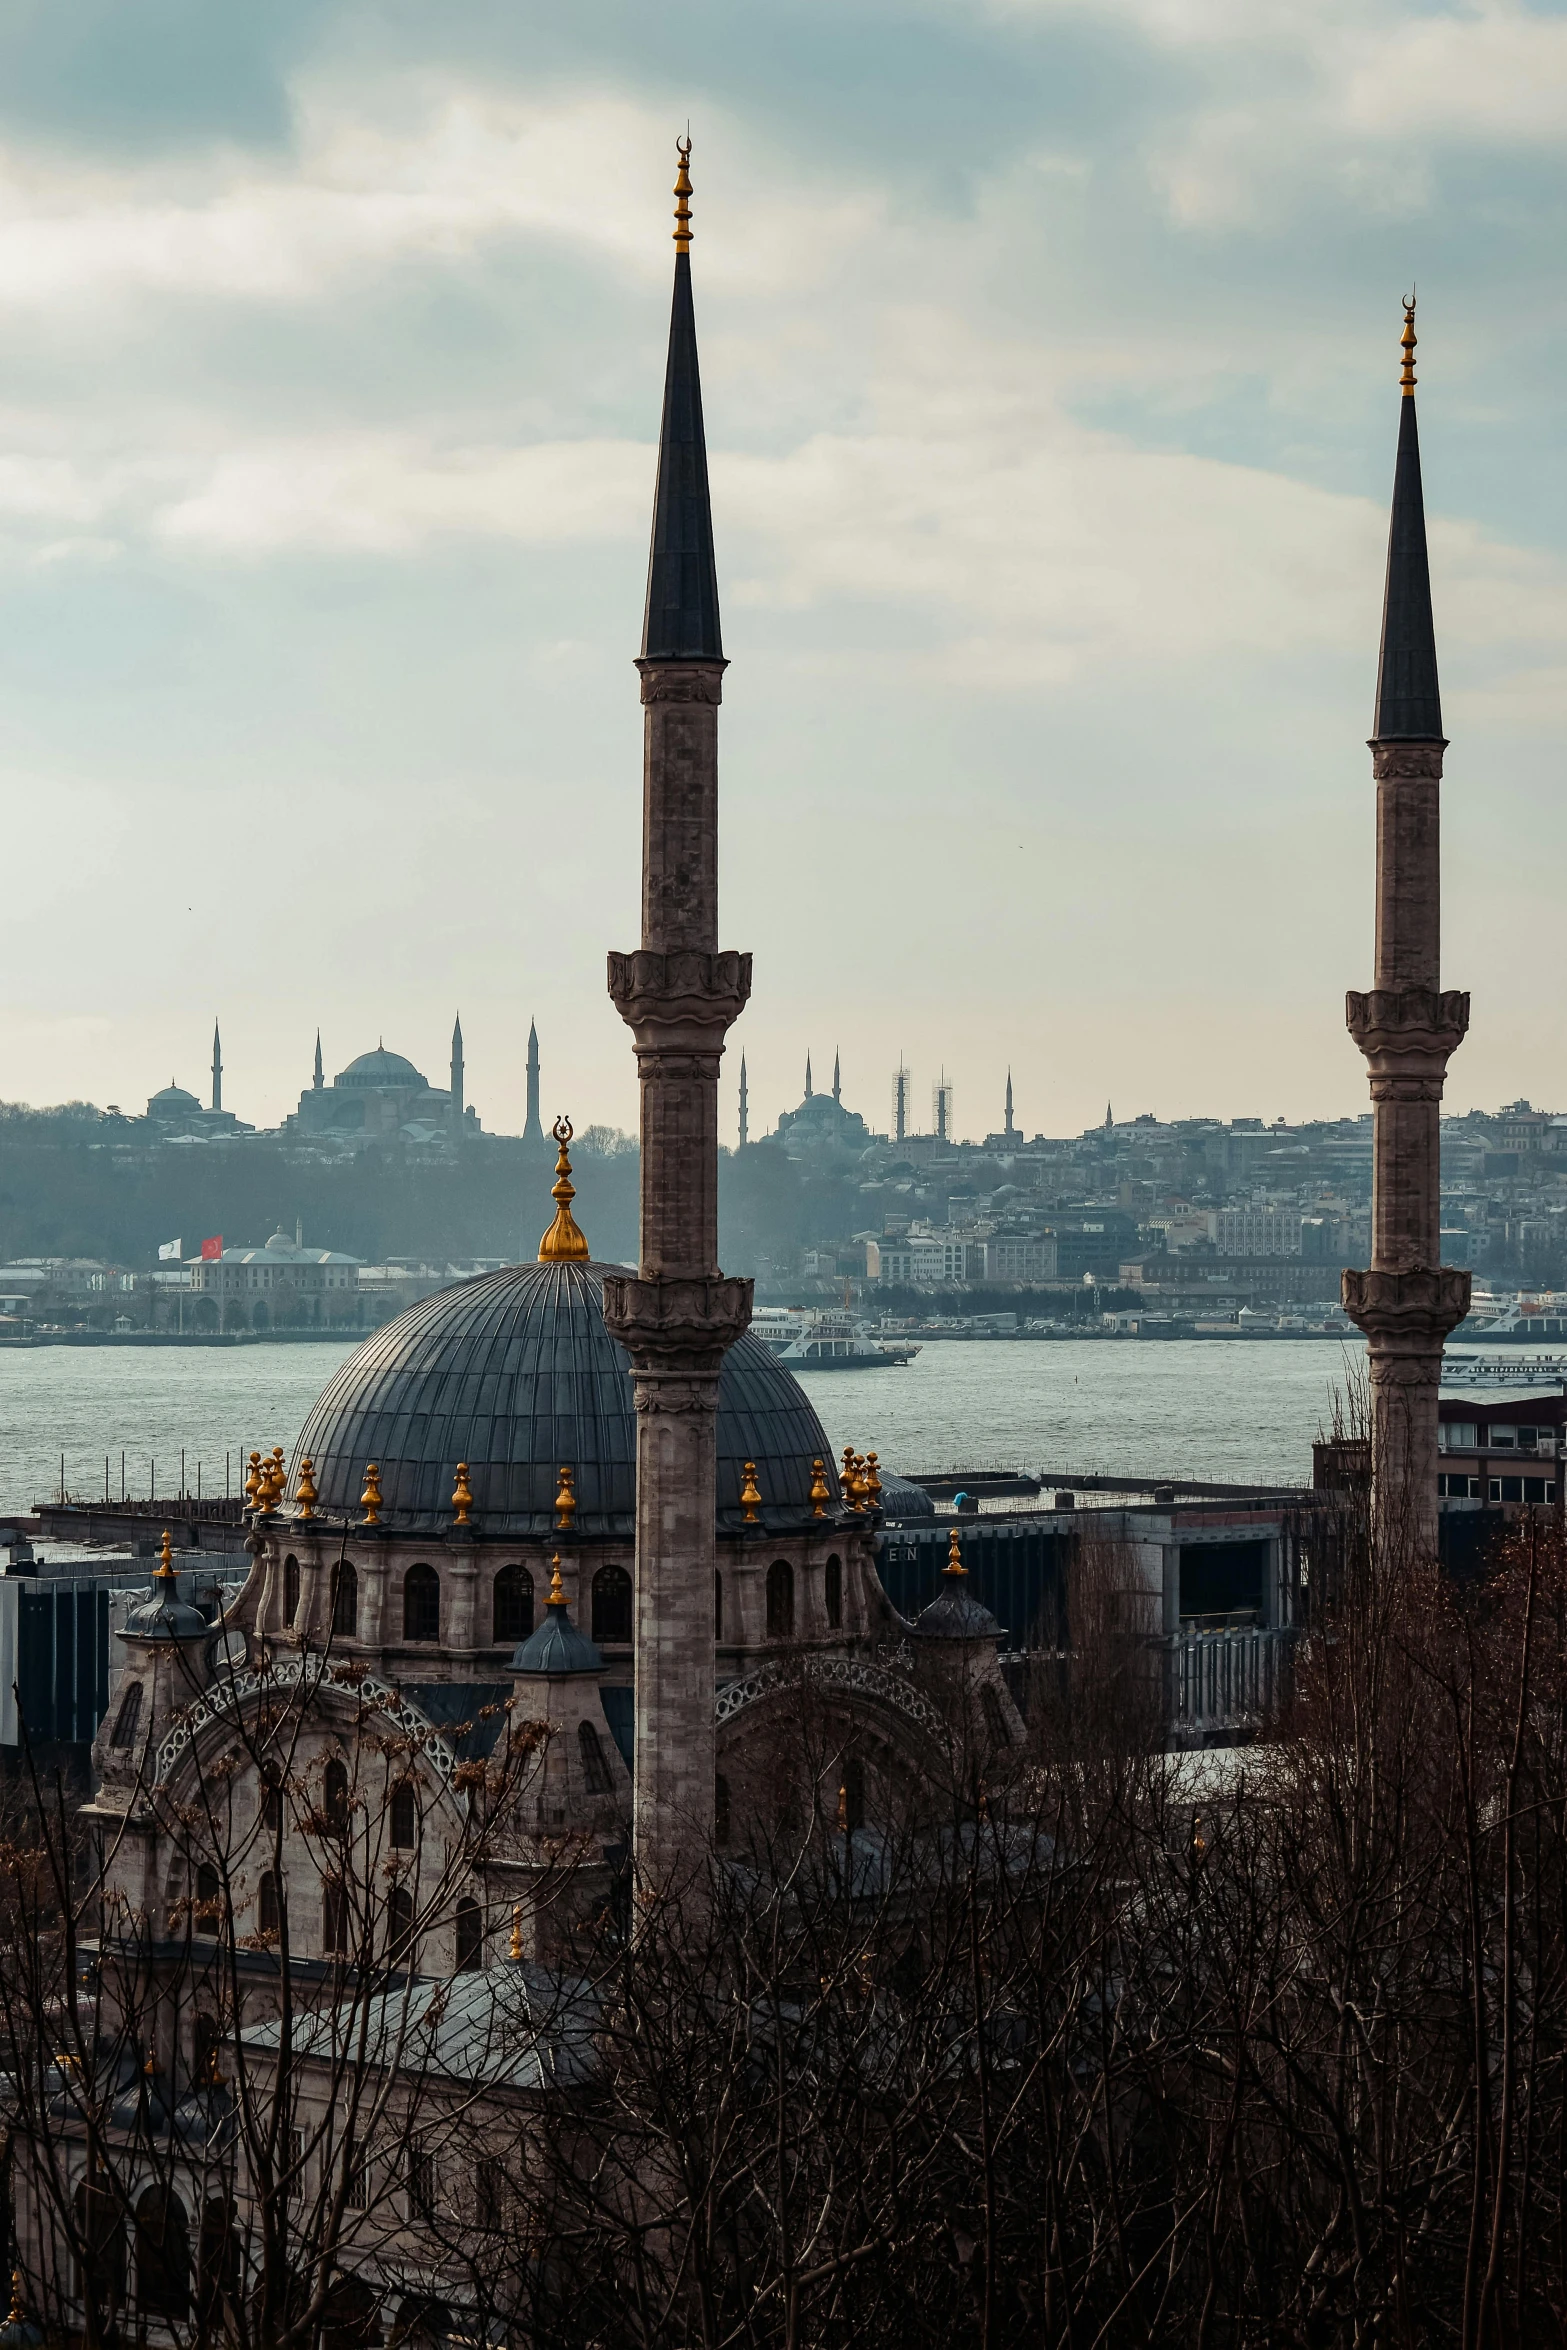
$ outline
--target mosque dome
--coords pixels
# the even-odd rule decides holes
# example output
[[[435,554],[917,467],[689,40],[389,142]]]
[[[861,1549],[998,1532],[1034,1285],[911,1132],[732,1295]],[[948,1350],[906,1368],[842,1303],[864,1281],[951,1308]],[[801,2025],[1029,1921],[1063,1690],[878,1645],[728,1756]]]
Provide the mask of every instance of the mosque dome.
[[[148,1101],[147,1116],[152,1117],[174,1113],[185,1114],[199,1111],[202,1106],[197,1096],[171,1082],[170,1085],[156,1092]]]
[[[428,1090],[427,1080],[408,1059],[379,1045],[376,1049],[358,1056],[335,1080],[336,1086],[363,1089],[416,1087]]]
[[[367,1339],[343,1364],[313,1406],[294,1457],[309,1456],[322,1512],[357,1518],[367,1464],[379,1465],[382,1526],[391,1532],[450,1527],[455,1465],[466,1462],[478,1534],[545,1537],[553,1530],[560,1466],[574,1470],[576,1535],[630,1541],[634,1528],[636,1430],[628,1355],[605,1328],[603,1278],[625,1268],[593,1263],[583,1255],[516,1266],[464,1280],[415,1303]],[[717,1517],[722,1531],[741,1531],[740,1488],[746,1462],[753,1462],[762,1498],[760,1523],[777,1532],[811,1524],[812,1463],[823,1459],[834,1498],[838,1491],[828,1441],[805,1391],[759,1339],[747,1333],[726,1355],[720,1379],[717,1433]]]

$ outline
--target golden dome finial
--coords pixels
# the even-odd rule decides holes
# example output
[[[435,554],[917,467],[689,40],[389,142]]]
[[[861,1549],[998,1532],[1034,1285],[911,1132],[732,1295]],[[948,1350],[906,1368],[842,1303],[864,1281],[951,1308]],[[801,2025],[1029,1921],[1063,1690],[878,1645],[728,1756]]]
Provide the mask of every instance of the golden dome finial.
[[[318,1489],[313,1478],[313,1463],[310,1456],[302,1456],[295,1498],[298,1519],[307,1521],[313,1517],[318,1496]]]
[[[743,1463],[743,1477],[740,1494],[744,1523],[753,1525],[761,1523],[759,1506],[762,1500],[762,1495],[757,1481],[755,1461],[748,1460]]]
[[[676,145],[679,162],[674,192],[677,198],[673,239],[679,253],[688,254],[692,235],[689,200],[692,192],[689,170],[692,143],[688,132],[683,140],[677,137]]]
[[[1416,298],[1413,292],[1411,296],[1403,300],[1404,324],[1400,341],[1403,354],[1401,380],[1403,397],[1413,397],[1416,383],[1414,356],[1417,340],[1414,330]]]
[[[262,1484],[260,1471],[261,1457],[258,1451],[252,1451],[249,1456],[249,1464],[248,1473],[244,1482],[244,1489],[249,1505],[253,1508],[259,1507],[259,1496]]]
[[[575,1515],[578,1505],[574,1489],[574,1471],[570,1466],[562,1464],[559,1470],[559,1485],[553,1506],[556,1514],[556,1530],[570,1535],[573,1531]]]
[[[539,1243],[538,1261],[587,1260],[591,1254],[587,1242],[571,1215],[570,1204],[575,1195],[567,1146],[574,1132],[569,1118],[561,1117],[555,1121],[552,1132],[559,1146],[555,1183],[552,1188],[552,1196],[558,1205],[555,1219]]]
[[[812,1505],[813,1517],[820,1519],[827,1515],[827,1504],[830,1498],[830,1489],[825,1472],[825,1462],[820,1456],[812,1461],[813,1472],[809,1495]]]
[[[455,1514],[454,1522],[457,1527],[466,1527],[470,1523],[473,1500],[467,1462],[461,1462],[457,1465],[452,1503]]]
[[[873,1450],[865,1456],[861,1486],[867,1509],[874,1510],[879,1509],[882,1486],[878,1470],[878,1454]]]
[[[509,1954],[511,1960],[520,1962],[524,1956],[522,1933],[522,1905],[519,1900],[513,1904]]]
[[[559,1554],[552,1554],[552,1577],[547,1599],[547,1605],[567,1605],[567,1596],[563,1584]]]
[[[949,1544],[949,1556],[943,1572],[949,1576],[964,1576],[967,1572],[962,1560],[959,1531],[954,1525],[950,1531]]]
[[[171,1534],[169,1528],[164,1528],[162,1535],[162,1542],[160,1560],[154,1579],[164,1583],[173,1583],[176,1579],[176,1572],[172,1558]]]
[[[383,1501],[378,1464],[372,1462],[367,1467],[365,1474],[365,1486],[360,1498],[365,1514],[360,1524],[368,1527],[378,1525]]]

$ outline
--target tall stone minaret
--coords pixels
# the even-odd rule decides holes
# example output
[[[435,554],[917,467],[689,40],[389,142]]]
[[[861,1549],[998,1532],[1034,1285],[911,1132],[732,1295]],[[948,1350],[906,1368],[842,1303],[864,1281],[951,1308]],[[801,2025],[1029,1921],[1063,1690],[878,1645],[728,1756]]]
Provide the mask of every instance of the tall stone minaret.
[[[1009,1140],[1017,1139],[1017,1131],[1014,1120],[1014,1106],[1012,1077],[1009,1067],[1006,1080],[1004,1136]]]
[[[1373,988],[1347,997],[1347,1025],[1368,1064],[1374,1123],[1372,1266],[1343,1272],[1343,1305],[1369,1340],[1375,1521],[1384,1549],[1434,1548],[1437,1528],[1437,1401],[1444,1339],[1469,1308],[1469,1274],[1440,1266],[1440,1105],[1447,1063],[1468,1028],[1469,996],[1439,986],[1440,906],[1439,799],[1444,751],[1430,592],[1414,390],[1414,304],[1405,303],[1401,413],[1392,508],[1374,735],[1370,740],[1376,789],[1376,950]]]
[[[739,1085],[739,1148],[743,1150],[748,1144],[748,1094],[746,1060],[742,1051]]]
[[[609,993],[634,1034],[641,1092],[640,1261],[637,1277],[605,1277],[605,1321],[632,1357],[636,1419],[634,1865],[645,1891],[668,1890],[699,1865],[712,1835],[714,1795],[716,1424],[721,1361],[750,1321],[752,1282],[722,1277],[717,1262],[717,1084],[726,1034],[750,994],[751,957],[717,949],[717,712],[724,673],[692,294],[687,140],[679,143],[673,299],[640,677],[644,719],[642,938],[638,952],[609,955]]]
[[[324,1088],[324,1073],[321,1040],[319,1029],[318,1030],[315,1047],[312,1090],[319,1091]]]
[[[841,1103],[841,1075],[840,1056],[835,1049],[832,1091],[832,1097],[835,1103]]]
[[[530,1021],[526,1068],[526,1117],[523,1132],[523,1140],[543,1144],[544,1138],[540,1114],[540,1065],[536,1022]]]
[[[462,1139],[465,1108],[465,1074],[464,1047],[459,1015],[455,1017],[451,1048],[450,1073],[450,1128],[453,1139],[458,1141]]]
[[[804,1099],[809,1100],[813,1098],[813,1085],[811,1056],[808,1049],[805,1071],[804,1090]]]
[[[222,1079],[223,1067],[221,1055],[221,1045],[218,1023],[215,1019],[213,1045],[212,1068],[211,1107],[214,1112],[222,1111]]]

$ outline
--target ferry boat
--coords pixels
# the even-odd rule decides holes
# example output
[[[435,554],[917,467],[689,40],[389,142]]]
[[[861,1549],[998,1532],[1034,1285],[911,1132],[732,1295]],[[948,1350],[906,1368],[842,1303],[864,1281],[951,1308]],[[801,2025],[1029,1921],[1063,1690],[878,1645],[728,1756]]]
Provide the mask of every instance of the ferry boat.
[[[1485,1342],[1567,1337],[1567,1294],[1556,1292],[1528,1292],[1504,1301],[1483,1296],[1475,1298],[1460,1343],[1470,1339]]]
[[[847,1313],[815,1309],[764,1308],[754,1310],[750,1329],[791,1371],[906,1366],[920,1350],[916,1343],[876,1341],[857,1328]]]

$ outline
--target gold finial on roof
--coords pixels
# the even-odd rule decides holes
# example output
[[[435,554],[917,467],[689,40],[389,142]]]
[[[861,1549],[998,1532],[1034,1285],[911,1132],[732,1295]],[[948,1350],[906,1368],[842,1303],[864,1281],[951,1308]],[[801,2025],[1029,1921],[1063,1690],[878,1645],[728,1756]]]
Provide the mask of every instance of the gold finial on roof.
[[[169,1528],[163,1529],[160,1562],[155,1572],[154,1580],[170,1584],[176,1580],[176,1572],[172,1559],[171,1535]]]
[[[559,1486],[553,1507],[556,1515],[556,1529],[569,1535],[573,1532],[575,1514],[578,1506],[574,1490],[574,1471],[570,1466],[562,1464],[559,1470]]]
[[[967,1571],[962,1561],[959,1532],[955,1525],[950,1531],[948,1560],[943,1571],[945,1575],[956,1576],[965,1576]]]
[[[521,1961],[524,1956],[521,1921],[522,1913],[521,1901],[513,1903],[509,1955],[513,1961]]]
[[[360,1523],[365,1526],[378,1526],[383,1499],[380,1482],[379,1464],[372,1463],[367,1466],[365,1474],[365,1486],[360,1498],[365,1515]]]
[[[25,2317],[25,2306],[22,2284],[22,2274],[19,2267],[14,2267],[11,2273],[11,2302],[6,2322],[8,2326],[19,2326]]]
[[[848,1509],[856,1513],[861,1511],[863,1504],[859,1472],[861,1463],[852,1446],[845,1446],[842,1458],[841,1487]]]
[[[567,1605],[567,1596],[563,1584],[559,1554],[552,1554],[552,1576],[547,1598],[547,1605]]]
[[[878,1472],[878,1454],[872,1450],[865,1458],[864,1473],[861,1484],[867,1508],[873,1510],[878,1507],[882,1488]]]
[[[244,1489],[249,1505],[254,1508],[259,1506],[259,1497],[262,1481],[260,1471],[261,1455],[253,1450],[249,1456],[249,1468],[244,1484]]]
[[[756,1463],[748,1459],[743,1465],[743,1478],[740,1493],[744,1523],[752,1525],[761,1523],[759,1509],[762,1497],[756,1478]]]
[[[688,254],[692,235],[689,200],[692,191],[688,168],[692,145],[689,134],[682,140],[677,138],[676,145],[679,162],[674,192],[677,198],[673,238],[678,252]]]
[[[1403,397],[1413,397],[1416,383],[1414,356],[1417,340],[1414,330],[1416,299],[1413,293],[1403,301],[1404,325],[1400,341],[1403,354],[1401,380]]]
[[[824,1518],[827,1513],[826,1505],[830,1497],[830,1488],[826,1477],[824,1460],[818,1456],[812,1463],[813,1473],[809,1495],[812,1505],[812,1513],[815,1518]]]
[[[308,1520],[313,1517],[318,1496],[318,1490],[313,1477],[313,1463],[310,1456],[302,1456],[295,1497],[298,1518]]]
[[[459,1527],[469,1526],[473,1502],[473,1497],[469,1481],[468,1466],[464,1461],[457,1465],[452,1504],[455,1514],[454,1524]]]
[[[588,1260],[590,1253],[587,1242],[570,1213],[570,1203],[575,1196],[567,1147],[574,1131],[569,1118],[561,1117],[555,1121],[552,1132],[559,1146],[555,1183],[552,1188],[552,1196],[558,1205],[555,1219],[539,1243],[538,1261]]]

